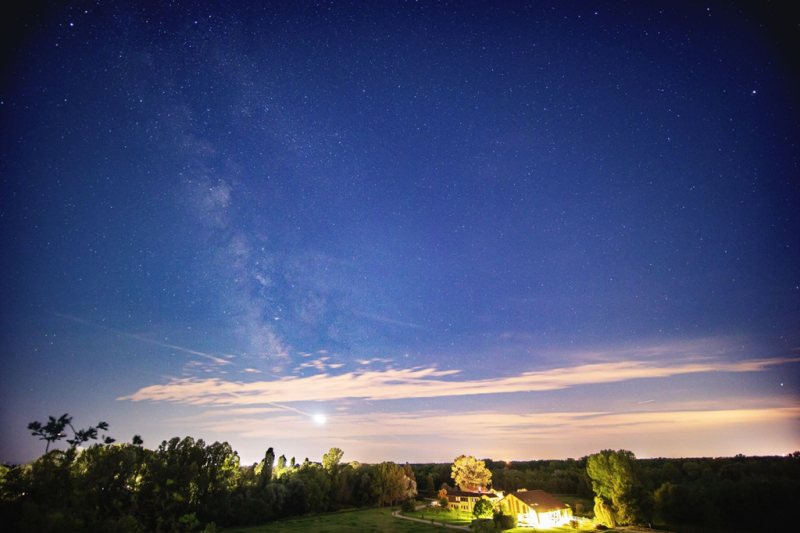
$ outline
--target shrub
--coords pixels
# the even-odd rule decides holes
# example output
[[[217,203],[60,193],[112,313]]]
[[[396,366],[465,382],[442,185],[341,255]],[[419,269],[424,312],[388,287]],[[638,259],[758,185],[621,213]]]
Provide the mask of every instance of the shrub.
[[[495,528],[501,530],[513,529],[513,528],[517,527],[517,516],[510,514],[505,514],[502,512],[498,512],[494,514],[494,520]]]
[[[401,508],[404,511],[409,512],[414,511],[419,504],[420,503],[413,499],[408,499],[402,503]]]
[[[494,522],[490,519],[476,519],[471,522],[470,529],[477,533],[494,533],[495,529]]]
[[[477,519],[484,518],[491,518],[493,514],[493,506],[491,502],[487,499],[483,498],[476,502],[473,509],[473,514]]]

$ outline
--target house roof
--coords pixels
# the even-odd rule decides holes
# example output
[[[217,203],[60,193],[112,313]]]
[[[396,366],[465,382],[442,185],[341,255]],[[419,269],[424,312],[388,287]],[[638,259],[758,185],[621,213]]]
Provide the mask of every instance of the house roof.
[[[493,492],[462,491],[452,490],[447,490],[446,496],[472,497],[476,497],[479,498],[485,496],[490,499],[494,498],[498,498],[499,496]]]
[[[526,504],[538,513],[539,512],[545,512],[559,510],[568,508],[568,506],[559,500],[547,493],[541,490],[532,490],[528,491],[521,491],[513,493],[512,495]]]

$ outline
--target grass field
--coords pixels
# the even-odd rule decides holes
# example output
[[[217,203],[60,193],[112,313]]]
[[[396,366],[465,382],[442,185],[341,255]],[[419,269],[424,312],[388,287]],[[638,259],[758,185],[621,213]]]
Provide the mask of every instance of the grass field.
[[[528,527],[519,527],[503,531],[503,533],[531,533],[535,531],[537,533],[582,533],[595,532],[596,530],[592,528],[580,528],[576,529],[568,528],[536,529]],[[605,533],[620,533],[615,530],[611,529],[603,531]]]
[[[469,526],[474,518],[472,514],[464,511],[447,511],[439,509],[424,509],[411,512],[403,512],[402,515],[426,520],[428,521],[433,520],[438,523],[443,523],[462,526]]]
[[[406,516],[423,519],[427,521],[434,520],[438,525],[426,524],[405,520],[392,516],[392,512],[398,508],[380,508],[378,509],[365,509],[292,518],[259,526],[223,529],[223,533],[303,533],[307,532],[320,533],[428,533],[454,530],[442,528],[441,523],[463,526],[470,526],[473,517],[471,513],[435,510],[426,508],[416,511],[402,513]],[[547,530],[540,529],[536,532],[563,533],[576,533],[594,531],[590,529],[552,528]],[[532,528],[513,528],[505,533],[531,533]],[[559,495],[559,498],[572,505],[577,498]],[[612,529],[607,533],[615,533]]]
[[[398,508],[381,508],[379,509],[368,509],[308,516],[289,519],[258,526],[222,529],[223,533],[381,533],[429,533],[455,530],[443,529],[441,525],[433,525],[405,520],[392,516],[392,511]],[[464,512],[437,512],[426,509],[402,514],[418,518],[433,519],[438,523],[444,522],[455,525],[470,525],[472,518],[471,514]],[[538,528],[537,533],[547,532],[552,533],[577,533],[594,531],[590,529],[555,528],[546,530]],[[504,533],[531,533],[532,528],[514,528]],[[606,533],[615,533],[612,529]]]
[[[429,533],[436,532],[441,533],[443,528],[397,518],[390,513],[397,508],[379,508],[308,516],[289,519],[258,526],[235,528],[226,528],[221,531],[225,533],[380,533]]]

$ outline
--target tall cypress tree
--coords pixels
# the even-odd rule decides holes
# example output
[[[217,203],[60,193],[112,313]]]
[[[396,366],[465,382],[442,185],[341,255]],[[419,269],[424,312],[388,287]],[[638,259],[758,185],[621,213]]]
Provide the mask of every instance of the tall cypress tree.
[[[275,457],[274,451],[271,446],[267,451],[261,466],[261,470],[258,477],[258,484],[260,487],[264,487],[271,482]]]

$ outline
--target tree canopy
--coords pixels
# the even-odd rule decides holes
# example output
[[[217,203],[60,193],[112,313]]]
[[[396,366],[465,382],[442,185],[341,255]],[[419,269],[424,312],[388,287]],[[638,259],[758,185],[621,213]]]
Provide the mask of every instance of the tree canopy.
[[[650,520],[652,513],[652,498],[645,488],[645,479],[633,453],[626,450],[604,450],[599,453],[589,456],[587,460],[587,473],[591,479],[595,496],[595,514],[606,526],[613,527],[619,524],[641,524]]]
[[[485,461],[476,459],[475,457],[462,455],[455,459],[451,469],[452,473],[451,477],[462,491],[477,487],[488,488],[491,483],[492,473],[486,468]]]
[[[73,430],[70,415],[51,417],[48,423],[30,423],[29,429],[49,445],[73,433],[68,450],[49,450],[40,458],[28,464],[12,467],[0,466],[0,515],[13,531],[195,531],[204,527],[254,525],[298,514],[327,512],[351,507],[396,504],[417,494],[412,465],[400,466],[389,462],[378,465],[346,464],[341,463],[344,451],[332,447],[319,464],[306,459],[301,465],[281,454],[277,461],[274,448],[268,448],[261,463],[242,467],[237,453],[225,442],[208,444],[190,437],[169,439],[155,449],[146,449],[137,435],[132,443],[80,448],[78,444],[97,438],[97,430],[107,430],[108,424],[102,422],[86,430]],[[101,441],[110,444],[110,437]]]
[[[397,501],[401,500],[406,493],[407,489],[406,477],[402,467],[392,462],[383,462],[379,466],[375,483],[375,488],[379,506],[392,505]]]
[[[473,508],[473,514],[477,519],[486,518],[493,518],[494,507],[491,501],[485,498],[480,498],[475,504]]]
[[[336,474],[338,470],[339,464],[344,453],[341,449],[335,447],[330,449],[328,453],[324,454],[322,464],[325,470],[332,474]]]

